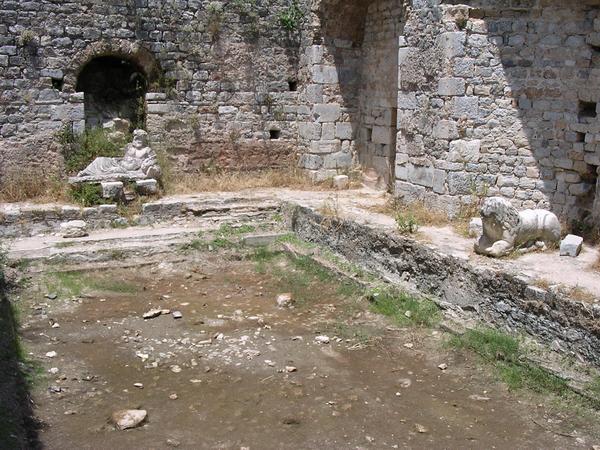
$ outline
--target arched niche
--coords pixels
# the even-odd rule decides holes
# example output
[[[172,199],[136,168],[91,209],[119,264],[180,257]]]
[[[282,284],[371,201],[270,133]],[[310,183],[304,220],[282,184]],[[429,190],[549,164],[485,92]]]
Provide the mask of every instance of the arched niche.
[[[145,71],[135,62],[127,58],[116,56],[99,56],[88,61],[78,75],[76,83],[76,91],[84,93],[85,122],[87,128],[98,127],[116,118],[127,119],[131,124],[131,129],[143,128],[145,120],[145,95],[148,89],[149,81]]]

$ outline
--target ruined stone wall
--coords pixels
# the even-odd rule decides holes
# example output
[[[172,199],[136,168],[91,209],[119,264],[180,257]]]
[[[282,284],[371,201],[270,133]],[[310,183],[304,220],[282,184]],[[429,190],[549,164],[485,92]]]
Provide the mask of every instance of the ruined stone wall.
[[[399,58],[398,142],[396,160],[396,193],[409,199],[421,199],[457,215],[462,204],[474,201],[474,195],[500,195],[511,199],[516,206],[549,208],[567,218],[581,218],[592,209],[600,154],[596,143],[600,125],[597,115],[599,63],[598,51],[600,24],[597,1],[569,2],[554,0],[502,1],[461,1],[469,5],[439,5],[437,1],[415,1],[402,37]]]
[[[12,167],[18,170],[24,166],[59,167],[61,162],[60,150],[54,135],[67,124],[80,132],[85,119],[83,94],[75,92],[78,72],[93,58],[101,56],[116,56],[136,63],[150,80],[147,98],[147,128],[154,143],[159,144],[185,169],[218,165],[250,168],[284,164],[295,158],[298,114],[296,88],[299,47],[299,23],[285,29],[280,17],[289,10],[291,3],[285,0],[239,1],[176,0],[48,1],[0,0],[0,176]]]

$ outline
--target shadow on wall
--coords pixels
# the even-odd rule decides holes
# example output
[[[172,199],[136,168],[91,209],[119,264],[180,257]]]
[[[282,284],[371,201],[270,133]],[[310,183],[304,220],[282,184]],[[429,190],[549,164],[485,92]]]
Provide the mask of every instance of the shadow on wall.
[[[413,9],[405,31],[406,48],[400,50],[399,137],[397,161],[397,192],[410,198],[424,197],[449,211],[471,200],[474,195],[500,195],[510,199],[520,208],[549,208],[570,221],[582,222],[598,213],[598,205],[594,206],[600,154],[597,140],[600,136],[600,121],[597,110],[600,97],[600,23],[597,19],[599,2],[590,0],[568,5],[560,0],[541,0],[499,2],[490,0],[464,1],[458,2],[446,1],[441,7]]]
[[[145,97],[148,87],[148,80],[141,67],[128,59],[111,56],[102,56],[93,59],[84,66],[78,76],[76,90],[84,93],[84,100],[85,122],[86,128],[101,127],[106,123],[116,118],[127,119],[131,124],[131,130],[144,127],[145,117]]]
[[[321,26],[315,35],[312,53],[315,112],[321,125],[320,145],[330,146],[323,153],[330,152],[324,158],[324,170],[348,168],[353,163],[359,163],[363,169],[371,168],[377,173],[381,185],[385,186],[393,180],[393,173],[395,153],[397,91],[397,47],[403,24],[403,10],[401,0],[354,1],[324,0],[318,12]]]
[[[33,404],[28,390],[29,384],[25,366],[23,362],[24,352],[19,343],[17,332],[17,322],[13,308],[6,295],[7,287],[3,276],[0,272],[0,448],[7,449],[38,449],[42,447],[38,439],[39,424],[35,418],[32,408]]]

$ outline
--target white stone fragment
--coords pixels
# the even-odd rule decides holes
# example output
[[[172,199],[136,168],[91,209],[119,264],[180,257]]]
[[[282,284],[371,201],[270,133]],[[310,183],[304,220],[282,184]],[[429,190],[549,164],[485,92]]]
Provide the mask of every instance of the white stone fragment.
[[[112,416],[112,420],[119,430],[123,430],[136,427],[142,423],[146,419],[147,415],[147,410],[121,410],[113,413]]]
[[[583,238],[575,235],[569,234],[561,241],[560,246],[560,256],[564,256],[577,257],[580,253],[582,249],[583,243]]]
[[[338,175],[333,178],[333,184],[334,188],[340,190],[344,190],[348,188],[349,186],[349,177],[346,175]]]
[[[289,307],[293,305],[293,298],[291,293],[283,293],[278,295],[276,300],[278,307],[283,308]]]
[[[315,339],[318,343],[323,344],[329,344],[330,340],[331,339],[327,336],[321,335],[320,336],[316,336]]]

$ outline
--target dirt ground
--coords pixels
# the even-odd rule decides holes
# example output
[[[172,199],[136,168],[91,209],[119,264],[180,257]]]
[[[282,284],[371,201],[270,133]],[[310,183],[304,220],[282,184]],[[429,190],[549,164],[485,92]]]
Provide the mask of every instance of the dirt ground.
[[[471,448],[591,448],[596,430],[581,428],[550,412],[535,396],[509,392],[478,364],[444,347],[444,333],[433,329],[400,328],[369,311],[367,302],[344,290],[340,283],[304,273],[283,257],[262,265],[226,252],[207,252],[184,264],[164,263],[125,270],[94,271],[58,282],[48,273],[21,294],[22,332],[25,347],[41,364],[45,375],[35,384],[36,415],[46,424],[39,437],[46,449],[159,449],[176,447],[185,449],[214,448],[222,449]],[[112,411],[141,407],[148,412],[147,420],[138,428],[119,432],[109,421]],[[275,297],[282,292],[292,292],[297,302],[293,308],[278,308]],[[146,320],[141,316],[153,308],[182,312],[181,320],[168,313]],[[318,343],[316,336],[329,336],[330,343]],[[44,297],[56,292],[56,299]]]

